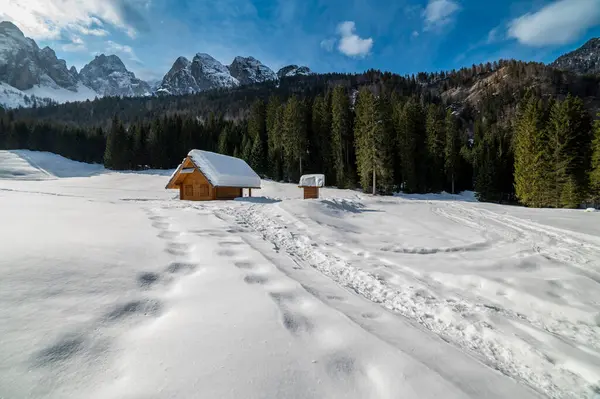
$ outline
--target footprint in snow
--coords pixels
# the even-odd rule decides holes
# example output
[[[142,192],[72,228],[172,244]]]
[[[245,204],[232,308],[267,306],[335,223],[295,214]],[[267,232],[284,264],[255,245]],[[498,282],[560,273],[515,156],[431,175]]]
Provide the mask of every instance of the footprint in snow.
[[[217,255],[227,257],[232,257],[236,254],[235,251],[234,251],[230,249],[224,249],[226,250],[221,250],[217,252]]]
[[[104,315],[103,321],[108,322],[113,322],[135,316],[156,316],[162,311],[162,304],[160,301],[152,299],[147,299],[143,300],[133,300],[116,306],[109,312]]]
[[[79,353],[83,348],[84,342],[84,338],[82,335],[74,334],[68,334],[59,339],[58,341],[39,352],[35,357],[35,363],[39,366],[44,366],[67,360]]]
[[[179,256],[183,256],[187,254],[191,248],[191,246],[190,245],[185,243],[180,243],[172,242],[167,245],[166,252],[172,255]]]
[[[197,265],[193,263],[183,262],[173,262],[164,270],[168,273],[172,274],[183,273],[190,273],[194,271],[196,269]]]
[[[264,276],[253,274],[248,274],[244,279],[244,281],[248,284],[254,284],[263,285],[267,283],[268,282],[268,278]]]
[[[137,280],[139,286],[143,289],[148,289],[153,285],[159,281],[160,277],[160,275],[156,273],[150,272],[143,272],[138,275]]]
[[[181,234],[178,232],[173,231],[165,230],[167,231],[162,231],[156,236],[162,239],[173,239],[179,236]]]
[[[241,262],[235,262],[234,264],[237,268],[241,269],[245,269],[247,270],[255,268],[255,266],[253,263],[244,261],[239,261]]]

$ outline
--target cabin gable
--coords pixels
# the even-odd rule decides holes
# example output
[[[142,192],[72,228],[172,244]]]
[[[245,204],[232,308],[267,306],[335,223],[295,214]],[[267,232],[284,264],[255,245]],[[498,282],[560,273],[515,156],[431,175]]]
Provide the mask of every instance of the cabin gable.
[[[199,170],[195,168],[192,173],[185,174],[180,186],[180,198],[184,200],[189,200],[198,201],[216,199],[216,190]]]

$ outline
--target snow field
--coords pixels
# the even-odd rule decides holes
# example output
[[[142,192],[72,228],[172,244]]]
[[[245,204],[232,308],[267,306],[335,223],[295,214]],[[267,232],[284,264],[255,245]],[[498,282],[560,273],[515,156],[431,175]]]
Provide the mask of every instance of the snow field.
[[[508,398],[593,398],[598,389],[600,362],[600,225],[597,213],[514,208],[473,202],[471,197],[446,195],[373,197],[349,190],[321,189],[322,199],[304,201],[297,185],[262,181],[261,197],[226,202],[194,203],[177,201],[177,194],[163,189],[171,171],[114,173],[99,166],[76,163],[52,154],[20,151],[0,152],[0,286],[0,397],[65,398],[215,397],[358,398]]]

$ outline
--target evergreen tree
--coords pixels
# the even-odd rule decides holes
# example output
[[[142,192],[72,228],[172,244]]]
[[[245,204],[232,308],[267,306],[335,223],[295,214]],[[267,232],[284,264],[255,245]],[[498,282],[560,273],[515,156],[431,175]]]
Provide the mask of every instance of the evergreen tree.
[[[445,127],[445,147],[444,151],[445,159],[445,170],[451,185],[451,193],[455,195],[455,184],[457,176],[459,164],[459,158],[461,145],[460,142],[460,138],[455,117],[449,109],[446,114]]]
[[[395,111],[395,128],[397,133],[398,147],[401,163],[402,178],[401,181],[401,188],[406,192],[426,192],[427,163],[422,161],[425,157],[426,153],[425,142],[425,116],[421,105],[415,98],[409,98],[400,111]]]
[[[231,133],[231,124],[226,124],[223,128],[219,137],[218,148],[218,153],[226,155],[232,155],[231,137],[230,139]]]
[[[590,196],[592,200],[596,205],[600,205],[600,120],[596,120],[594,123],[594,137],[592,145],[591,169],[590,176]]]
[[[266,117],[266,107],[263,101],[258,100],[252,105],[248,122],[248,130],[249,140],[251,144],[250,165],[257,173],[264,174],[267,170],[267,164],[266,160],[267,150],[267,140]]]
[[[307,129],[303,104],[296,96],[292,96],[286,105],[283,119],[284,125],[283,147],[285,154],[285,158],[287,169],[287,178],[293,180],[298,180],[303,171],[303,161],[306,155],[306,151],[307,147],[306,138]],[[298,169],[294,168],[297,164]]]
[[[349,156],[347,142],[350,136],[350,129],[351,123],[349,98],[345,90],[342,86],[338,86],[333,89],[331,109],[331,143],[330,150],[332,166],[334,173],[331,174],[335,176],[333,183],[339,187],[347,187],[349,182],[350,174]]]
[[[534,96],[530,96],[521,106],[522,110],[517,120],[515,134],[515,188],[517,197],[523,205],[536,207],[547,206],[550,200],[548,193],[552,177],[548,174],[549,168],[547,153],[547,138],[545,130],[544,112],[542,101]]]
[[[148,133],[145,124],[141,123],[135,127],[133,140],[134,142],[133,147],[133,151],[135,155],[133,165],[134,169],[144,169],[150,163],[147,145],[148,139]]]
[[[590,133],[591,127],[589,117],[581,100],[570,95],[564,101],[554,103],[551,110],[548,128],[549,139],[548,144],[548,151],[551,155],[551,169],[547,172],[552,175],[552,185],[555,202],[554,206],[562,206],[574,208],[579,206],[584,199],[586,194],[588,181],[585,174],[589,164],[589,153]]]
[[[445,148],[446,142],[444,120],[444,114],[439,106],[434,104],[430,104],[427,109],[426,120],[426,128],[429,172],[428,175],[428,180],[430,184],[430,191],[437,192],[442,191],[445,183],[444,163],[445,159]]]
[[[377,99],[368,89],[363,88],[359,94],[356,107],[355,134],[358,174],[360,178],[361,185],[365,191],[371,189],[375,196],[379,187],[386,191],[390,191],[390,185],[393,178],[393,171],[389,144],[392,130],[389,123],[390,111],[386,99],[381,97]]]
[[[317,95],[313,102],[311,117],[311,136],[309,140],[310,147],[309,160],[315,172],[326,174],[327,181],[332,178],[330,168],[330,150],[331,136],[330,132],[331,128],[331,114],[328,96]]]
[[[270,175],[274,180],[279,181],[283,179],[283,111],[284,107],[276,96],[272,96],[269,100],[266,113],[266,124],[268,140],[268,147],[269,169]]]
[[[116,115],[115,115],[112,122],[111,127],[108,133],[105,153],[104,156],[104,167],[111,169],[116,169],[118,166],[118,149],[120,129],[120,123]]]

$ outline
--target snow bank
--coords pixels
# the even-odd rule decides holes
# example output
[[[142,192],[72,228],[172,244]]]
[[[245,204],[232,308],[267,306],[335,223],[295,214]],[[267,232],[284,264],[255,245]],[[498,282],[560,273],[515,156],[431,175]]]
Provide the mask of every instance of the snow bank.
[[[306,187],[324,187],[325,185],[325,176],[322,174],[313,174],[309,175],[303,175],[300,180],[299,185],[299,186]]]
[[[244,160],[211,152],[199,150],[191,150],[188,155],[213,186],[251,188],[261,188],[261,179]]]
[[[41,152],[25,150],[13,150],[11,151],[0,151],[0,178],[7,179],[32,180],[45,180],[58,178],[75,177],[84,177],[93,175],[105,171],[102,165],[84,163],[70,160],[59,155],[47,152]]]

